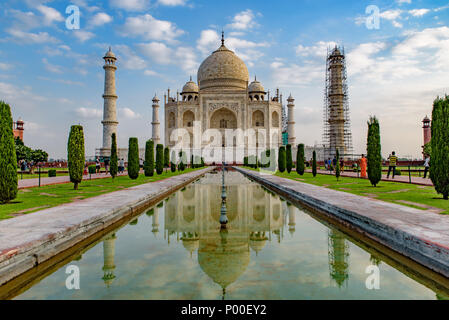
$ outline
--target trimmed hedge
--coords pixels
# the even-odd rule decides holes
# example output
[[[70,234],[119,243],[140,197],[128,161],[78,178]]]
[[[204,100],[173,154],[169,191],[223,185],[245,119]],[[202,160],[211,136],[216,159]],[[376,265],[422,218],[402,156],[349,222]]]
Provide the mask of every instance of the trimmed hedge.
[[[304,156],[305,153],[304,148],[304,144],[298,144],[297,149],[296,165],[297,169],[296,170],[299,175],[303,176],[305,171]]]
[[[132,179],[134,180],[138,178],[140,169],[139,158],[139,153],[138,140],[136,137],[133,137],[129,138],[128,159],[128,176]]]
[[[118,160],[117,149],[116,134],[112,132],[111,139],[112,137],[111,148],[110,167],[109,172],[113,179],[117,176],[118,170]]]
[[[158,144],[156,147],[156,171],[158,175],[162,174],[163,173],[164,163],[164,148],[162,144]]]
[[[290,144],[288,144],[286,148],[286,168],[288,173],[290,173],[292,170],[293,165],[292,156],[292,149]]]
[[[146,142],[145,155],[144,170],[145,176],[153,176],[154,174],[154,143],[151,139]]]
[[[279,148],[278,163],[278,169],[282,174],[286,169],[286,151],[284,146],[282,146]]]
[[[12,128],[13,126],[11,111],[9,105],[2,101],[0,101],[0,203],[6,203],[16,198],[18,191],[17,160],[14,137]]]
[[[84,142],[83,127],[80,125],[73,125],[71,128],[68,141],[68,165],[70,180],[74,185],[74,189],[77,190],[78,189],[78,185],[82,180],[84,170],[85,156]]]
[[[57,171],[56,173],[56,169],[49,169],[48,172],[48,177],[56,177]]]
[[[312,173],[313,177],[316,177],[317,173],[317,165],[316,152],[314,149],[313,153],[312,166]]]
[[[167,168],[170,166],[170,152],[168,147],[165,147],[164,152],[164,167]]]

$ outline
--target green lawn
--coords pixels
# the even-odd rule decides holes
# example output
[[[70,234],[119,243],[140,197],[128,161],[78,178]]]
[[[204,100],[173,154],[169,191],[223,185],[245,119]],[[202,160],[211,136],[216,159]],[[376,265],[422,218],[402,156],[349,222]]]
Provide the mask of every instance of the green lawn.
[[[136,180],[132,180],[127,176],[120,176],[113,179],[109,178],[90,180],[84,180],[79,186],[79,190],[74,190],[72,183],[45,186],[19,190],[18,197],[8,204],[0,204],[0,219],[7,219],[18,215],[25,214],[37,211],[67,203],[96,196],[107,193],[131,187],[142,184],[160,180],[180,174],[178,171],[174,173],[167,171],[160,175],[155,174],[153,177],[145,177],[142,173]],[[187,169],[181,173],[191,172],[200,169]]]
[[[284,173],[276,172],[277,176],[336,190],[373,198],[380,200],[408,206],[423,210],[427,210],[438,211],[442,214],[449,214],[449,200],[443,200],[442,195],[437,194],[434,187],[400,183],[396,182],[387,182],[381,181],[377,187],[372,187],[369,180],[356,178],[342,177],[337,181],[335,176],[318,174],[315,179],[311,173],[306,173],[302,176],[293,171],[289,174],[285,171]],[[255,170],[250,168],[246,169]]]

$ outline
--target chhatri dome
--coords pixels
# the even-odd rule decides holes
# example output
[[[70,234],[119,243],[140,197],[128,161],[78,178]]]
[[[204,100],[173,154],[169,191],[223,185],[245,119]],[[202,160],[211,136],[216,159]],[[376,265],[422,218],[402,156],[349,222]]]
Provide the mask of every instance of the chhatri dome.
[[[257,80],[256,76],[255,79],[253,82],[252,81],[248,87],[249,94],[250,93],[265,93],[265,90],[262,84],[258,81]]]
[[[227,48],[224,44],[224,34],[222,34],[222,45],[207,58],[202,63],[199,68],[197,76],[200,88],[203,89],[217,87],[224,87],[231,88],[246,89],[249,78],[249,72],[244,62],[232,51]]]
[[[182,93],[198,93],[199,91],[199,89],[196,83],[192,81],[192,77],[190,77],[190,81],[187,82],[184,86],[182,90]]]

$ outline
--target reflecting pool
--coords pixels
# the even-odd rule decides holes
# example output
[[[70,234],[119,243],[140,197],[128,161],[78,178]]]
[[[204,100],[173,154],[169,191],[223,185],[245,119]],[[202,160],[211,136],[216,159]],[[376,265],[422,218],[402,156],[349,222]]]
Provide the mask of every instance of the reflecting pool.
[[[361,239],[347,234],[326,222],[313,213],[293,205],[234,171],[229,171],[225,173],[228,225],[226,230],[220,230],[221,186],[221,172],[211,173],[165,199],[157,205],[144,211],[140,216],[114,230],[69,259],[57,269],[39,276],[32,286],[17,295],[17,299],[371,299],[444,299],[448,295],[446,286],[433,281],[432,275],[402,264],[364,243]],[[66,289],[67,269],[70,265],[79,267],[80,290]],[[379,273],[379,289],[368,289],[366,284],[368,276],[378,267]]]

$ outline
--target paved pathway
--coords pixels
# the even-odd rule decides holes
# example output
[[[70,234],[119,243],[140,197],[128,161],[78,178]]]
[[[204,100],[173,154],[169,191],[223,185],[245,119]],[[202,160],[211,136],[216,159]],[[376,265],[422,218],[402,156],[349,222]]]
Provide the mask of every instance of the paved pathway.
[[[399,176],[395,176],[394,180],[391,176],[388,180],[385,174],[382,177],[382,181],[389,181],[405,183],[410,183],[409,180],[408,172],[403,171],[403,175]],[[428,186],[433,186],[433,185],[432,181],[428,178],[425,179],[421,177],[415,177],[411,177],[412,184]],[[345,171],[343,172],[342,172],[341,176],[348,177],[352,177],[357,178],[357,172]],[[330,175],[330,174],[334,175],[336,173],[329,173],[329,171],[323,170],[317,170],[317,173],[321,174]],[[306,172],[310,172],[312,171],[308,169]]]
[[[70,177],[68,176],[44,177],[46,176],[41,175],[41,186],[68,183],[70,182]],[[22,179],[18,181],[18,188],[21,189],[35,187],[39,186],[39,178],[32,178],[30,179]],[[100,173],[99,174],[85,175],[83,176],[83,180],[108,178],[111,178],[110,174]],[[127,172],[126,172],[118,175],[127,175]]]
[[[109,193],[95,197],[70,203],[5,220],[0,220],[0,285],[72,246],[136,211],[137,209],[166,196],[181,186],[187,184],[206,173],[212,171],[214,167],[207,168],[153,182],[140,185],[122,190]]]
[[[279,191],[288,195],[294,199],[319,210],[326,212],[349,224],[353,227],[361,229],[376,240],[429,267],[433,268],[449,277],[449,216],[436,213],[360,196],[340,191],[333,190],[272,175],[264,175],[258,172],[241,168],[237,169],[243,171],[257,180],[265,181]]]

